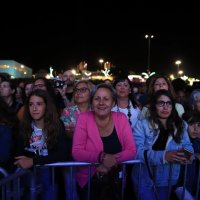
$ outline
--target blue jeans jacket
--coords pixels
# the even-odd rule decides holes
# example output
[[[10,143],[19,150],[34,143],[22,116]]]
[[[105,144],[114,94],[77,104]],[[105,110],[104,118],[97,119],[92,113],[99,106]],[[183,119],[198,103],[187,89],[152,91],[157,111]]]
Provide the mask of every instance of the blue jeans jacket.
[[[166,146],[165,150],[159,151],[152,150],[152,147],[158,136],[160,132],[157,124],[150,123],[149,119],[142,119],[144,120],[139,120],[134,129],[134,136],[137,147],[136,159],[140,159],[142,163],[141,166],[137,165],[133,165],[132,176],[133,186],[135,191],[140,193],[144,193],[145,188],[152,188],[152,180],[150,179],[144,158],[144,150],[148,150],[147,155],[148,161],[155,180],[156,187],[164,187],[176,184],[179,176],[181,164],[177,163],[168,163],[165,159],[165,151],[176,150],[181,147],[183,147],[193,151],[192,145],[188,136],[187,129],[187,125],[188,124],[184,123],[184,128],[182,138],[180,144],[176,143],[174,139],[170,135],[169,137]]]

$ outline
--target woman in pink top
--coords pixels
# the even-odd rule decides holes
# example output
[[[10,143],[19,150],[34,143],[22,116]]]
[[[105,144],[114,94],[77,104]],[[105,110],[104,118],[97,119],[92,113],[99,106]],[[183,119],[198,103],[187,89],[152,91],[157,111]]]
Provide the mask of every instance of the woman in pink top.
[[[112,112],[111,110],[115,103],[116,99],[116,94],[112,86],[103,83],[96,86],[91,94],[91,101],[92,111],[81,113],[77,121],[74,134],[73,141],[72,152],[73,158],[77,161],[89,162],[94,163],[99,163],[99,166],[92,166],[92,180],[97,175],[107,174],[108,172],[121,162],[135,158],[136,148],[132,131],[129,123],[127,118],[125,114],[118,112]],[[80,199],[87,199],[87,192],[88,170],[85,166],[76,172],[76,177],[78,184],[78,188]],[[101,195],[101,188],[91,188],[91,199],[96,199],[97,196]]]

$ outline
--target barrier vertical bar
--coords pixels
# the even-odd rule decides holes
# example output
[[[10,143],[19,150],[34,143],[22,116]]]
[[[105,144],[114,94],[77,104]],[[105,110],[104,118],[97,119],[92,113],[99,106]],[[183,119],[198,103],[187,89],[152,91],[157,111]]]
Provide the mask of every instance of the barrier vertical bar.
[[[91,165],[89,165],[88,168],[88,200],[90,200],[91,184]]]
[[[187,165],[188,167],[187,163],[185,166],[184,175],[183,189],[181,196],[181,200],[184,200],[185,194],[186,181],[187,173]]]
[[[30,172],[30,200],[35,200],[36,198],[36,188],[35,175],[34,177],[35,173],[35,169],[36,170],[34,167],[34,172]]]
[[[74,196],[73,183],[74,185],[73,180],[73,166],[68,167],[70,168],[70,184],[71,182],[70,187],[70,191],[72,200],[74,200]]]
[[[200,186],[199,188],[200,182],[200,162],[198,159],[198,165],[199,169],[198,170],[198,174],[197,185],[196,190],[195,199],[198,200],[199,192]]]
[[[121,193],[122,197],[121,195],[122,200],[124,200],[124,194],[126,183],[126,165],[124,162],[122,165],[122,187],[121,191],[122,189]]]

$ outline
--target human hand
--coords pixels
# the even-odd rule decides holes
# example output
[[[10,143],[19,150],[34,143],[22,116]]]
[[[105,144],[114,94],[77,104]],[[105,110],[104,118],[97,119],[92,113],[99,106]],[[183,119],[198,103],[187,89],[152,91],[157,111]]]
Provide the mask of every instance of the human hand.
[[[106,174],[109,170],[102,164],[98,165],[98,167],[96,169],[96,173],[102,173]]]
[[[102,161],[102,164],[108,169],[112,168],[112,167],[117,165],[118,164],[116,159],[115,156],[116,155],[109,154],[105,154]]]
[[[72,138],[73,137],[74,127],[75,127],[73,123],[71,122],[69,122],[69,123],[65,125],[65,129],[67,137]]]
[[[180,150],[173,150],[171,151],[167,151],[165,154],[165,160],[167,160],[169,162],[179,162],[181,164],[186,164],[190,162],[185,155],[184,151]]]
[[[33,159],[25,156],[19,156],[14,158],[17,160],[14,162],[14,166],[15,165],[21,168],[26,169],[31,168],[33,165]]]

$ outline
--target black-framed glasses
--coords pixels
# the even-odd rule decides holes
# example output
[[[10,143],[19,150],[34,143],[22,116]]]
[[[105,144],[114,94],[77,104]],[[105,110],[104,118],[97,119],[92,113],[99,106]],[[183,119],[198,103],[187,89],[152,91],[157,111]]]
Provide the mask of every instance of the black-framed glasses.
[[[76,88],[74,89],[74,93],[86,93],[84,92],[89,91],[89,89],[85,87],[81,88]]]
[[[172,107],[172,102],[170,101],[165,101],[167,102],[163,101],[158,101],[156,104],[160,107],[164,107],[166,105],[168,107]]]

